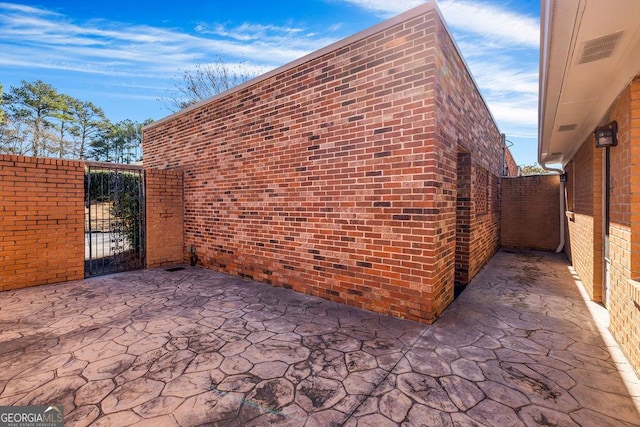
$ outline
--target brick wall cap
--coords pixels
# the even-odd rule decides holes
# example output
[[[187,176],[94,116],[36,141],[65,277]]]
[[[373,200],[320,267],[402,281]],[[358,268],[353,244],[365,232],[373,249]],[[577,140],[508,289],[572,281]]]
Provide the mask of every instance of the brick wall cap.
[[[9,154],[0,154],[0,161],[7,162],[40,164],[62,166],[79,167],[83,165],[85,161],[74,159],[66,159],[47,157],[38,157],[28,156]]]

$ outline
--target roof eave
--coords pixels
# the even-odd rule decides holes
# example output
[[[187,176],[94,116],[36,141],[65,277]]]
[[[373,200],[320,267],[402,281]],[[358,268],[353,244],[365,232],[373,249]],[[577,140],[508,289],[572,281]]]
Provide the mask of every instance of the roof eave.
[[[597,0],[541,0],[541,35],[538,158],[540,165],[557,164],[564,166],[568,163],[597,126],[608,120],[609,112],[616,99],[640,71],[640,25],[636,18],[640,13],[640,2],[636,0],[619,0],[615,3],[601,2]]]

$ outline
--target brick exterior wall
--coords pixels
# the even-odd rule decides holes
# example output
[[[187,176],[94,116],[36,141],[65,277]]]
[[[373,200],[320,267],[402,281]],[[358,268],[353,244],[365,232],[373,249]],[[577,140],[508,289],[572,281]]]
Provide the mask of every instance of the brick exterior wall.
[[[167,170],[146,169],[146,190],[145,194],[146,210],[146,264],[147,268],[159,267],[178,264],[182,264],[184,259],[183,230],[184,219],[183,214],[183,177],[181,171]]]
[[[610,120],[616,120],[619,127],[618,137],[619,145],[610,149],[610,222],[609,233],[611,266],[610,270],[609,299],[606,304],[610,314],[610,329],[640,377],[640,301],[638,297],[638,283],[631,281],[640,279],[640,198],[640,182],[637,178],[637,174],[640,169],[640,77],[637,77],[615,102],[610,113]]]
[[[609,290],[608,301],[602,293],[604,276],[603,227],[603,179],[604,149],[596,149],[592,138],[587,139],[567,166],[569,180],[568,193],[569,226],[567,230],[567,253],[590,297],[596,301],[605,301],[610,315],[610,330],[639,376],[640,374],[640,286],[637,281],[640,277],[640,195],[640,181],[635,178],[640,167],[640,77],[636,77],[612,105],[608,120],[617,120],[619,145],[610,149],[610,216],[609,233],[610,251]]]
[[[456,229],[456,164],[459,145],[471,153],[472,198],[481,195],[487,207],[482,214],[473,213],[470,242],[473,271],[497,250],[499,211],[495,210],[501,161],[498,132],[432,3],[419,14],[394,19],[344,43],[336,45],[189,110],[146,127],[143,141],[145,166],[184,170],[184,247],[194,247],[202,266],[384,313],[431,323],[453,299]]]
[[[555,251],[560,243],[560,224],[559,175],[535,175],[533,176],[509,177],[502,179],[502,196],[501,241],[502,246],[513,248],[524,248],[538,250]]]
[[[84,166],[82,162],[6,155],[0,155],[0,242],[0,291],[84,278]]]
[[[567,209],[568,213],[566,225],[565,251],[577,272],[589,296],[596,301],[602,300],[602,207],[602,151],[596,149],[593,141],[590,137],[582,145],[572,160],[565,169],[567,173]]]
[[[505,165],[504,176],[518,176],[520,171],[518,166],[510,150],[507,148],[505,152]]]
[[[503,168],[501,136],[460,55],[441,21],[437,21],[436,29],[438,48],[435,53],[436,83],[434,90],[436,125],[436,133],[433,142],[435,166],[429,179],[436,183],[430,190],[438,213],[427,218],[439,232],[434,238],[435,262],[431,277],[438,296],[435,302],[436,311],[441,311],[452,300],[451,285],[454,279],[450,266],[455,264],[456,203],[457,165],[458,153],[469,153],[470,160],[470,184],[471,209],[468,218],[468,263],[465,283],[471,280],[500,247],[500,178]]]

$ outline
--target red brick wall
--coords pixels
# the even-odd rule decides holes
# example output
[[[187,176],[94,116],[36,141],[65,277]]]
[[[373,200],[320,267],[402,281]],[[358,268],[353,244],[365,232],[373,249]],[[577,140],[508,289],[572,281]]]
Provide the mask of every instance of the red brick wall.
[[[146,267],[150,268],[184,263],[183,230],[184,217],[183,212],[183,177],[181,171],[167,170],[146,169],[145,173],[146,189],[145,193],[146,211]]]
[[[580,276],[587,292],[591,298],[597,301],[601,301],[602,295],[602,162],[602,151],[596,151],[593,141],[590,137],[583,144],[566,168],[567,174],[567,236],[565,246],[565,251]]]
[[[438,287],[437,311],[441,311],[452,299],[453,272],[449,266],[455,262],[456,186],[456,162],[459,152],[469,153],[471,161],[471,208],[469,218],[469,260],[467,280],[471,280],[500,247],[500,177],[503,169],[501,136],[464,63],[442,23],[437,21],[438,48],[436,52],[436,84],[434,94],[436,105],[436,138],[434,142],[436,167],[432,179],[439,184],[432,192],[439,214],[430,219],[441,232],[435,238],[436,261],[432,277],[434,286]]]
[[[610,149],[610,221],[609,232],[610,250],[609,295],[606,305],[610,314],[610,330],[635,369],[636,373],[640,374],[640,287],[636,281],[640,276],[640,195],[640,182],[636,176],[640,166],[640,78],[637,77],[621,94],[611,107],[608,120],[616,120],[619,128],[618,136],[619,144]],[[604,149],[596,149],[591,136],[584,143],[567,167],[569,180],[568,195],[569,222],[567,252],[589,295],[594,301],[603,301],[603,259],[603,165]]]
[[[501,229],[501,243],[503,247],[522,248],[552,251],[557,249],[560,242],[560,222],[559,175],[535,175],[533,176],[510,177],[502,179],[502,206]]]
[[[640,375],[640,301],[640,284],[630,281],[640,279],[640,246],[635,242],[640,242],[640,199],[638,195],[640,183],[637,179],[637,172],[640,168],[640,76],[623,92],[614,104],[610,113],[610,120],[617,121],[619,129],[618,135],[619,145],[610,149],[610,222],[609,233],[611,266],[610,273],[609,298],[606,304],[610,314],[610,330],[635,368],[636,372]]]
[[[82,162],[6,155],[0,155],[0,287],[0,291],[77,279],[84,277],[84,166]]]
[[[0,291],[79,279],[84,278],[84,259],[85,255],[84,238],[84,162],[77,161],[4,155],[0,155],[0,243]],[[146,200],[147,204],[147,265],[151,267],[183,262],[182,227],[182,177],[180,172],[159,170],[146,170],[147,176]]]
[[[437,143],[434,91],[440,79],[470,94],[454,94],[465,102],[465,109],[449,119],[460,134],[470,147],[494,143],[495,126],[450,42],[432,5],[426,5],[424,14],[392,21],[347,44],[328,49],[293,66],[146,128],[144,138],[145,165],[160,168],[177,168],[184,171],[185,205],[184,245],[195,247],[202,266],[381,312],[431,323],[452,299],[455,238],[455,197],[457,136],[451,134],[445,142]],[[454,60],[438,53],[441,63],[466,81],[460,86],[437,74],[435,55],[444,44]],[[466,116],[478,108],[477,118]],[[481,128],[488,124],[491,138]]]
[[[640,279],[640,182],[638,179],[638,172],[640,169],[640,74],[632,82],[629,89],[630,118],[629,127],[629,131],[626,136],[629,140],[630,150],[630,159],[631,167],[629,171],[629,180],[631,188],[631,194],[629,202],[629,207],[631,214],[629,218],[632,229],[630,244],[631,256],[631,277],[635,280]]]
[[[504,176],[519,176],[519,168],[510,150],[506,147],[505,156],[505,167]]]

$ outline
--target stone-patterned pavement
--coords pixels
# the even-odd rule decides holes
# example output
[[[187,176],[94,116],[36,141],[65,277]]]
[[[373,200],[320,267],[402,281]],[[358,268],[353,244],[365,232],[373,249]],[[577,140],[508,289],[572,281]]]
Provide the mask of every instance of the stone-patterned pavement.
[[[176,426],[214,425],[227,426],[393,426],[640,426],[640,383],[603,327],[603,308],[585,302],[562,256],[537,252],[501,250],[436,323],[427,327],[281,289],[191,267],[181,271],[143,270],[54,285],[0,293],[0,405],[63,404],[67,426]]]

